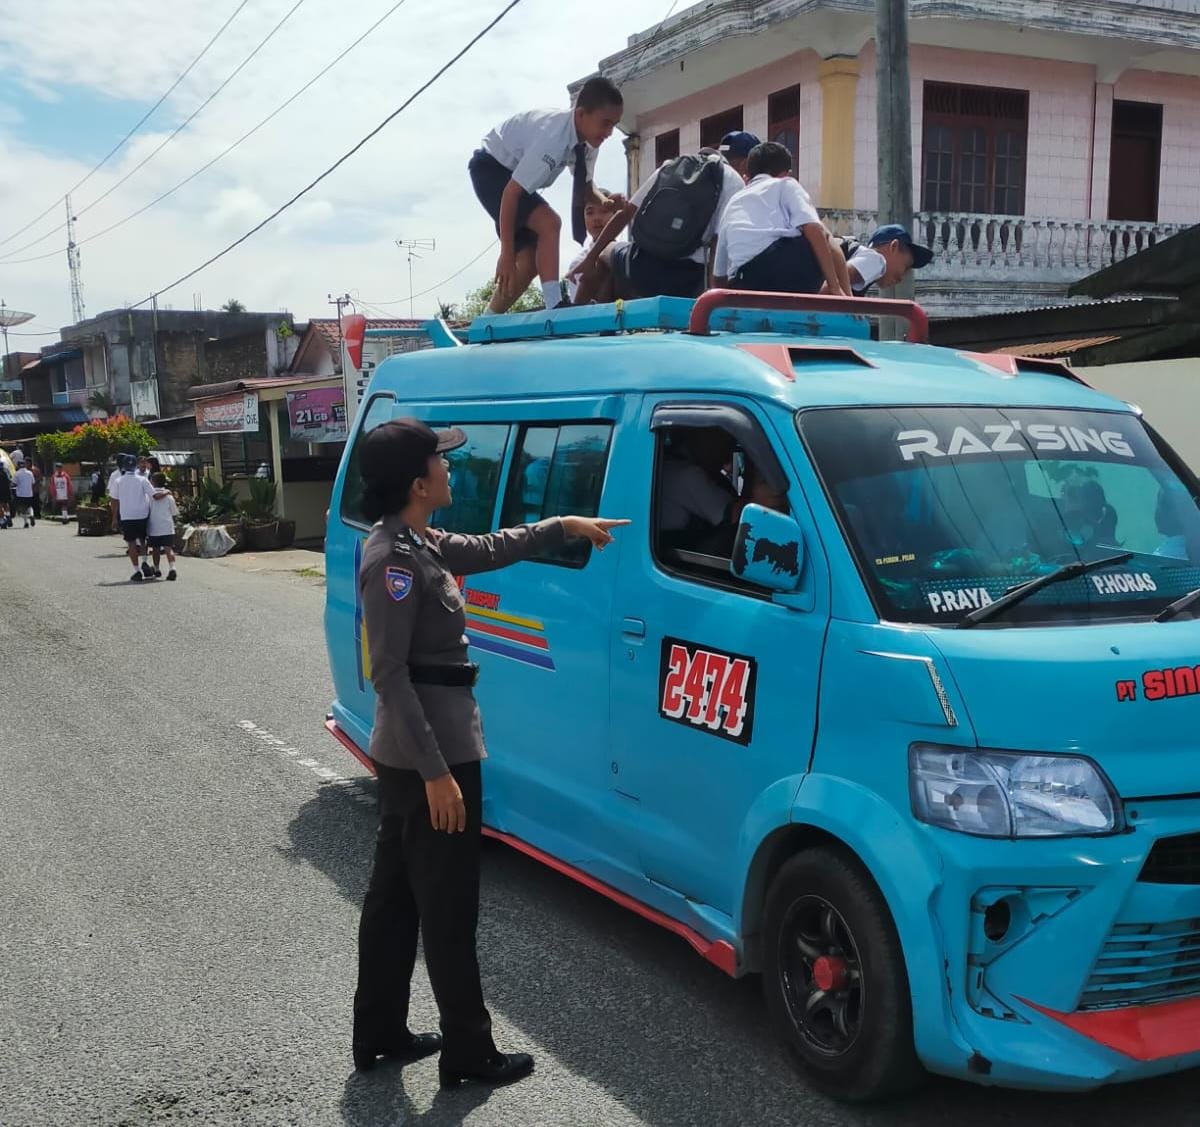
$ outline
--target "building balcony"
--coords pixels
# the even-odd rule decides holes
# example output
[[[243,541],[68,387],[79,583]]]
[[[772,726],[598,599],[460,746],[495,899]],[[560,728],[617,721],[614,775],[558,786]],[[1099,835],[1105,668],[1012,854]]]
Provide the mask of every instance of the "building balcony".
[[[917,274],[917,295],[934,317],[997,312],[1065,301],[1067,288],[1089,274],[1123,260],[1187,228],[1188,224],[1097,220],[1076,220],[947,212],[918,212],[914,218],[913,237],[933,250],[933,262]],[[821,209],[826,225],[835,235],[864,238],[878,225],[875,211]]]

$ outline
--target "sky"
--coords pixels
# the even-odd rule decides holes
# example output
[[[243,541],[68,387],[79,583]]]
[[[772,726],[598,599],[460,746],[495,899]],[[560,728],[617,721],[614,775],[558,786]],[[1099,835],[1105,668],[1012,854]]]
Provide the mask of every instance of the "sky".
[[[268,215],[377,125],[503,8],[506,0],[405,0],[367,40],[264,128],[178,192],[113,232],[87,240],[186,178],[274,110],[397,3],[390,0],[249,0],[209,51],[126,145],[73,192],[87,316],[139,301],[211,257]],[[253,311],[289,310],[297,320],[335,315],[328,297],[349,292],[369,315],[409,316],[409,264],[396,239],[437,241],[413,265],[413,291],[437,290],[415,301],[416,316],[436,312],[436,298],[455,303],[494,273],[493,225],[474,197],[465,166],[489,128],[525,108],[567,106],[567,84],[594,71],[600,59],[624,48],[629,37],[666,15],[633,0],[586,4],[574,0],[524,0],[452,69],[344,165],[260,233],[158,301],[164,309],[216,308],[232,297]],[[72,319],[62,199],[156,102],[238,7],[242,0],[0,0],[0,297],[9,308],[33,312],[35,320],[9,333],[13,351],[50,344]],[[182,124],[295,6],[277,33],[195,119],[112,194],[102,197]],[[600,150],[596,183],[623,191],[625,162],[619,132]],[[570,178],[566,173],[545,195],[564,218],[569,214]],[[46,216],[18,236],[15,232],[52,205]],[[574,245],[564,238],[564,268]]]

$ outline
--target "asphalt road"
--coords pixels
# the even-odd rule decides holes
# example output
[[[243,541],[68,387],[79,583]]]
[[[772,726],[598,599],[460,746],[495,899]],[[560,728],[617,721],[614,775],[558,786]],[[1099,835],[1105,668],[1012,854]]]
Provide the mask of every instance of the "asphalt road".
[[[486,990],[501,1046],[530,1050],[537,1058],[536,1076],[507,1090],[439,1093],[434,1061],[353,1074],[348,1047],[357,915],[366,880],[374,825],[373,784],[320,726],[331,694],[321,628],[324,586],[305,575],[253,573],[230,562],[182,560],[179,583],[130,584],[117,539],[79,538],[70,527],[0,531],[0,641],[7,659],[0,746],[0,1117],[2,1125],[280,1124],[781,1125],[892,1127],[1028,1124],[1063,1127],[1196,1122],[1200,1073],[1074,1097],[996,1091],[936,1080],[903,1105],[866,1109],[837,1105],[806,1088],[768,1032],[757,980],[730,981],[677,939],[500,845],[486,850],[480,947]],[[419,967],[414,1003],[417,1028],[437,1028],[428,983]]]

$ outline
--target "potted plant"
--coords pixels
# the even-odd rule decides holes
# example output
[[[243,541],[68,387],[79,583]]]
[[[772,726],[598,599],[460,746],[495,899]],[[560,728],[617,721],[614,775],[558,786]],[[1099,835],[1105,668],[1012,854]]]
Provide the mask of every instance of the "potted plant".
[[[81,499],[76,506],[77,535],[108,535],[112,530],[112,519],[109,498],[103,495],[95,506],[89,501]]]
[[[267,479],[254,477],[248,480],[249,500],[241,502],[240,507],[246,526],[246,547],[253,551],[266,551],[275,548],[278,535],[278,520],[274,512],[276,485]]]
[[[201,479],[196,495],[182,499],[179,503],[181,523],[197,526],[212,525],[221,525],[234,542],[231,552],[241,550],[245,545],[245,524],[238,517],[238,503],[231,486],[227,483],[217,481],[209,476]],[[190,547],[187,554],[192,554]]]

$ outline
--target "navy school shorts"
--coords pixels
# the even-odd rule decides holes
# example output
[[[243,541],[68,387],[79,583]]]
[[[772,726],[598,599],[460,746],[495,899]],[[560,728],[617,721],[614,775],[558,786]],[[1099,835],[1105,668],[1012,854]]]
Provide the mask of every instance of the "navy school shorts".
[[[624,299],[631,299],[664,296],[695,298],[705,289],[705,266],[689,258],[678,260],[668,260],[655,257],[631,242],[616,244],[612,252],[611,264],[617,295]]]
[[[121,519],[120,524],[124,540],[129,543],[138,542],[144,542],[147,534],[148,518],[132,520]]]
[[[742,290],[791,293],[818,293],[825,281],[823,271],[807,238],[801,236],[779,238],[765,250],[742,266],[730,281],[731,288]]]
[[[499,235],[500,208],[502,196],[512,176],[512,172],[481,148],[474,153],[469,163],[468,169],[475,194],[487,212],[494,219],[495,229]],[[547,204],[540,194],[523,191],[518,202],[514,241],[516,250],[536,246],[537,234],[526,226],[527,219],[537,207]]]

